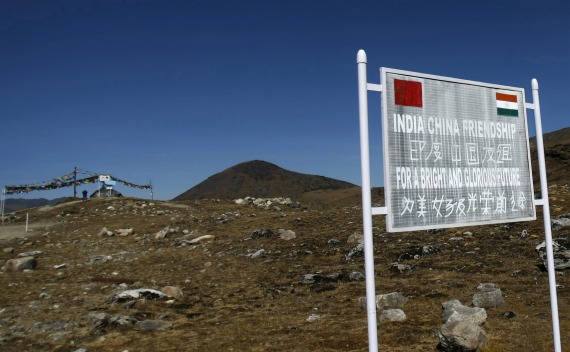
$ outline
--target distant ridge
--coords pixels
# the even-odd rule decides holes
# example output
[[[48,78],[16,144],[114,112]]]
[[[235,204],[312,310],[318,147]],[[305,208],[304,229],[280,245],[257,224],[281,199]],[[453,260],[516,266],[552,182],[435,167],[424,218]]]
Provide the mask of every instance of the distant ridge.
[[[24,199],[20,198],[12,199],[5,199],[5,207],[4,212],[9,213],[19,211],[25,209],[39,207],[47,205],[54,205],[74,198],[61,197],[52,200],[44,199],[46,198]]]
[[[566,185],[570,184],[568,175],[570,170],[570,127],[544,134],[543,135],[544,149],[547,174],[547,179],[549,186],[556,185]],[[540,187],[536,143],[536,136],[530,139],[530,149],[533,174],[533,178],[535,191],[541,188]]]
[[[208,178],[199,184],[174,198],[174,200],[223,199],[233,199],[247,196],[260,197],[295,197],[307,192],[322,190],[337,190],[357,187],[353,184],[327,177],[299,173],[287,170],[269,162],[258,160],[254,160],[238,164]]]

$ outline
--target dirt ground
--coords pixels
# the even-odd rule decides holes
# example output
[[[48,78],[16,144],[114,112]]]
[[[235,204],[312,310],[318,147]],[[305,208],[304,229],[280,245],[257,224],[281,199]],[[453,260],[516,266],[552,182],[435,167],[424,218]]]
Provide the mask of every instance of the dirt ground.
[[[225,201],[205,201],[173,203],[124,198],[120,199],[97,199],[29,210],[31,231],[25,232],[25,212],[17,212],[15,221],[0,228],[0,264],[25,252],[36,252],[37,267],[32,271],[0,272],[0,350],[10,351],[138,351],[368,351],[367,313],[359,306],[359,297],[365,296],[365,280],[351,279],[352,272],[364,272],[363,256],[347,261],[346,256],[356,244],[346,242],[352,234],[362,234],[362,212],[358,203],[301,204],[300,209],[281,205],[267,209]],[[533,222],[393,234],[386,232],[383,217],[374,217],[376,293],[402,292],[409,299],[403,310],[408,318],[402,322],[382,322],[378,323],[379,351],[436,351],[439,340],[436,333],[442,324],[442,302],[456,299],[469,306],[479,283],[493,282],[503,291],[503,306],[487,310],[488,318],[483,327],[490,339],[484,351],[553,351],[552,327],[547,273],[541,267],[535,248],[544,238],[541,218]],[[563,349],[570,344],[570,282],[568,273],[562,270],[556,276]],[[115,294],[130,289],[163,289],[167,286],[178,287],[184,294],[174,299],[155,300],[148,297],[114,304],[109,301]],[[552,187],[551,206],[553,218],[569,212],[570,193],[567,187]],[[427,245],[441,247],[439,252],[409,260],[405,254]],[[170,323],[164,330],[142,331],[137,321],[160,321]],[[390,270],[393,262],[411,265],[412,270],[401,273]],[[286,240],[279,238],[279,229],[295,231],[296,238]],[[309,284],[300,281],[305,274],[317,274],[321,279]],[[570,229],[554,230],[554,237],[568,237]],[[259,229],[269,229],[274,235],[250,236]],[[130,229],[134,232],[120,236],[118,229]],[[190,241],[205,235],[213,236],[194,243]],[[164,238],[156,235],[167,227]]]

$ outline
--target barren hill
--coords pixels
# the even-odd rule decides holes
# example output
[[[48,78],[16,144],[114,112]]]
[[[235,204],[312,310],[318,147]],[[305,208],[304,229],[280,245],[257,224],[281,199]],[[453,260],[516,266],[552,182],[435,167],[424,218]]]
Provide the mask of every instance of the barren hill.
[[[295,197],[307,192],[322,190],[338,190],[357,187],[353,184],[322,176],[304,174],[287,170],[268,162],[256,160],[238,164],[208,178],[196,186],[177,196],[174,200],[219,199],[229,199],[250,196],[258,197],[277,196]]]
[[[547,178],[549,186],[557,184],[563,185],[568,182],[568,173],[570,169],[570,127],[544,134],[543,138],[545,153],[545,160],[547,171]],[[530,148],[533,172],[533,178],[536,189],[540,189],[536,145],[536,136],[530,139]]]

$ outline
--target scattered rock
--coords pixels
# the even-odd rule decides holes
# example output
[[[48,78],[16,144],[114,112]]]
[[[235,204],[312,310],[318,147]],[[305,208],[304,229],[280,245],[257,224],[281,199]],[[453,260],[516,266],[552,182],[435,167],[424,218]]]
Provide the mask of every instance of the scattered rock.
[[[562,270],[566,269],[570,267],[570,240],[566,238],[560,238],[553,241],[554,268],[556,270]],[[536,247],[535,250],[538,254],[543,263],[545,269],[548,265],[546,247],[546,241],[544,241]]]
[[[5,265],[2,269],[5,271],[15,271],[32,270],[37,267],[37,260],[33,257],[19,257],[21,258],[11,259],[7,260]]]
[[[364,243],[358,243],[358,245],[350,250],[346,256],[345,257],[346,261],[350,261],[355,259],[355,258],[364,256]]]
[[[278,232],[281,239],[288,241],[296,238],[296,233],[290,230],[279,229]]]
[[[364,239],[363,238],[363,234],[356,233],[352,233],[348,238],[347,241],[348,244],[357,243],[362,243]]]
[[[127,228],[123,229],[119,229],[114,232],[119,236],[121,236],[125,237],[134,234],[134,229],[132,228]]]
[[[259,250],[252,254],[251,257],[253,259],[257,259],[265,257],[265,255],[266,251],[263,249],[259,249]]]
[[[174,298],[160,291],[152,289],[144,288],[136,289],[123,291],[113,295],[108,301],[107,304],[112,304],[121,303],[135,299],[158,300],[166,300]]]
[[[444,324],[438,334],[440,341],[440,346],[441,350],[451,352],[459,352],[463,351],[468,352],[480,351],[487,342],[488,339],[484,330],[480,326],[464,321],[457,321]]]
[[[402,264],[395,262],[390,265],[390,270],[393,274],[394,273],[402,274],[410,272],[413,270],[414,266],[406,264]]]
[[[109,316],[107,313],[103,312],[89,312],[88,316],[88,320],[91,322],[93,327],[97,329],[101,328],[107,325],[108,324]]]
[[[112,236],[116,235],[111,231],[107,230],[106,226],[105,228],[104,226],[97,234],[98,237]]]
[[[108,324],[111,326],[123,326],[132,327],[139,321],[136,319],[128,316],[118,315],[116,316],[110,317],[108,320]]]
[[[405,321],[407,317],[405,313],[400,309],[385,309],[387,310],[383,310],[379,317],[380,322],[381,321],[392,321],[394,322]]]
[[[253,239],[256,238],[262,238],[260,237],[270,238],[274,236],[274,232],[268,229],[257,229],[252,232],[249,237]]]
[[[443,311],[443,320],[444,324],[461,321],[465,321],[473,324],[480,325],[484,324],[487,318],[487,314],[484,308],[476,307],[471,308],[463,305],[457,300],[453,300],[442,303]]]
[[[215,236],[213,235],[204,235],[199,237],[198,237],[189,241],[188,243],[193,244],[198,243],[203,241],[214,240],[215,238]]]
[[[333,274],[326,275],[320,274],[306,274],[301,276],[300,282],[304,284],[310,284],[322,282],[337,282],[341,280],[341,274],[339,273],[335,273]]]
[[[551,219],[551,222],[552,230],[558,230],[570,227],[570,214],[564,214],[557,217],[559,218],[556,219]]]
[[[30,257],[39,255],[44,253],[42,251],[36,250],[37,251],[33,251],[21,253],[16,256],[18,257]]]
[[[181,289],[179,287],[173,286],[166,286],[161,289],[161,290],[163,293],[169,296],[179,300],[180,299],[183,297],[183,293]]]
[[[401,308],[407,303],[408,299],[402,293],[396,292],[385,294],[380,294],[376,296],[376,305],[378,309],[390,309]]]
[[[400,255],[398,259],[399,261],[413,259],[417,260],[428,255],[441,252],[443,245],[427,245],[426,246],[413,248]]]
[[[166,238],[166,237],[170,230],[170,229],[168,226],[164,228],[156,233],[154,238],[157,239],[162,239]]]
[[[322,315],[318,314],[312,314],[305,320],[308,322],[313,322],[318,320],[322,318]]]
[[[365,280],[365,274],[361,272],[351,272],[349,275],[349,280],[354,281],[358,281]]]
[[[3,249],[3,252],[6,253],[12,253],[14,252],[14,248],[8,247],[7,247]]]
[[[394,292],[387,294],[380,294],[376,296],[376,306],[377,310],[394,309],[398,309],[403,307],[409,299],[402,294],[398,292]],[[367,305],[367,301],[366,297],[359,297],[359,303],[362,309],[366,311]]]
[[[496,308],[502,305],[503,301],[502,293],[500,289],[495,287],[495,285],[491,283],[487,283],[483,284],[479,284],[478,288],[479,292],[475,293],[473,297],[473,306],[483,308]]]
[[[516,314],[515,313],[511,311],[504,312],[502,316],[507,319],[511,319],[516,317]]]

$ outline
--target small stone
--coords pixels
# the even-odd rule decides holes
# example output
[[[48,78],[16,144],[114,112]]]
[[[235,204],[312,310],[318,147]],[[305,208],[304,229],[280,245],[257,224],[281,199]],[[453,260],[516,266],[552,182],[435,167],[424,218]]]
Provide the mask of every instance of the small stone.
[[[516,317],[516,314],[515,313],[511,311],[506,311],[508,312],[503,313],[503,317],[507,319],[511,319]]]
[[[251,256],[252,259],[257,259],[265,257],[265,255],[266,251],[264,249],[260,249],[253,254]]]
[[[362,243],[363,241],[363,234],[353,233],[348,237],[347,242],[348,244],[357,243]]]
[[[280,238],[287,241],[291,240],[296,238],[296,233],[290,230],[287,230],[280,233]]]
[[[322,318],[323,317],[319,314],[312,314],[305,320],[308,322],[314,322]]]
[[[211,235],[204,235],[197,238],[190,240],[188,243],[192,244],[197,243],[204,241],[210,241],[215,239],[215,236]]]
[[[128,228],[124,229],[119,229],[115,231],[119,237],[120,236],[124,237],[134,234],[134,229],[132,228]]]
[[[364,244],[362,243],[358,243],[358,245],[350,250],[346,256],[345,257],[346,261],[350,261],[358,257],[364,256]]]
[[[365,274],[361,272],[351,272],[349,275],[349,280],[354,281],[366,280],[365,279]]]
[[[401,321],[405,321],[407,317],[405,313],[400,309],[386,309],[385,311],[384,309],[379,317],[380,322],[381,321],[392,321],[396,322]]]
[[[36,256],[42,254],[43,254],[43,252],[38,250],[34,251],[33,251],[21,253],[16,256],[19,257],[27,257]]]
[[[166,286],[161,289],[161,290],[163,293],[169,296],[179,300],[180,299],[183,297],[183,293],[181,289],[179,287],[173,286]]]
[[[271,230],[267,229],[256,229],[258,230],[255,230],[250,234],[250,238],[258,238],[263,237],[270,238],[274,236],[274,234]]]
[[[168,226],[164,228],[156,233],[154,238],[157,239],[164,239],[169,232],[170,228]]]
[[[378,309],[390,309],[401,308],[407,303],[408,299],[402,293],[396,292],[385,294],[380,294],[376,296],[376,305]]]
[[[165,300],[173,298],[160,291],[152,289],[144,288],[136,289],[123,291],[119,293],[113,295],[108,301],[109,304],[121,303],[135,299],[158,300]]]

